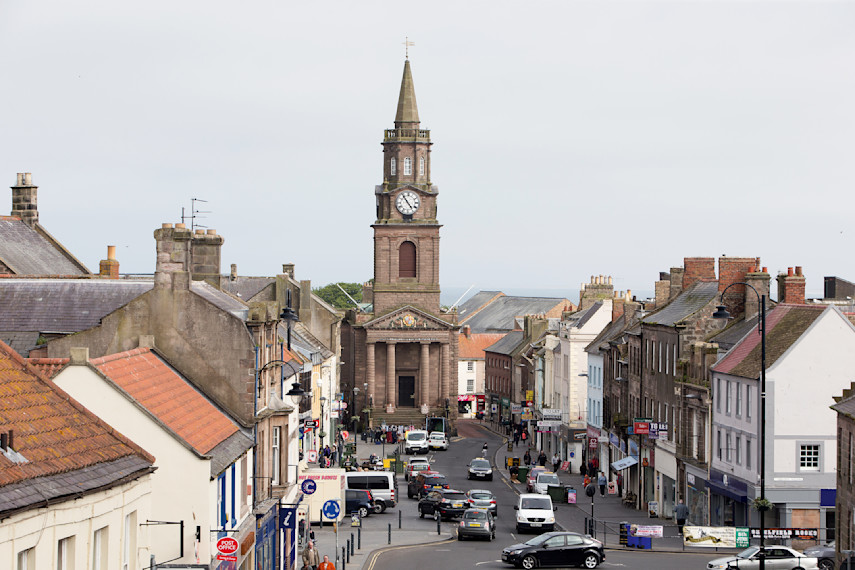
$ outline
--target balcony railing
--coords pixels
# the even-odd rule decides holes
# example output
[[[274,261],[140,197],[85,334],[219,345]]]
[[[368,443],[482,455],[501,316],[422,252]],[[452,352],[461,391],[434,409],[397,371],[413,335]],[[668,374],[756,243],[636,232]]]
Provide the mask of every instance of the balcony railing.
[[[429,142],[430,136],[430,130],[412,129],[388,129],[384,131],[384,141],[409,140],[415,140],[422,139]]]

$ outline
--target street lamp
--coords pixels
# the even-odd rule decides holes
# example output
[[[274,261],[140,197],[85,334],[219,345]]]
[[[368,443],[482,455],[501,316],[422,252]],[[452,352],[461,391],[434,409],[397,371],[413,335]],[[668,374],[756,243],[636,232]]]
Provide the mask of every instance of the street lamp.
[[[756,288],[747,283],[741,282],[730,283],[721,293],[722,304],[724,295],[731,286],[738,285],[744,285],[748,287],[757,295],[760,307],[759,332],[761,339],[760,399],[761,403],[760,436],[760,499],[757,509],[760,514],[760,542],[759,565],[760,570],[765,570],[765,513],[769,507],[766,499],[765,488],[766,404],[766,295],[759,293]],[[727,319],[732,317],[723,304],[718,306],[712,317],[718,319]]]
[[[320,401],[321,415],[321,425],[319,430],[320,444],[320,448],[323,449],[324,447],[324,438],[326,434],[323,427],[324,419],[324,407],[327,400],[326,396],[321,396],[319,400]]]

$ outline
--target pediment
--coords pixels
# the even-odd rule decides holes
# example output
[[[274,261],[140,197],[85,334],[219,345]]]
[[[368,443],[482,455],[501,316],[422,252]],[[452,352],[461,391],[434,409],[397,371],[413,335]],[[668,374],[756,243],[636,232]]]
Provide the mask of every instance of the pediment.
[[[439,319],[423,311],[410,306],[405,306],[368,322],[363,325],[364,329],[375,330],[422,331],[427,330],[439,330],[446,331],[452,329],[453,325]]]

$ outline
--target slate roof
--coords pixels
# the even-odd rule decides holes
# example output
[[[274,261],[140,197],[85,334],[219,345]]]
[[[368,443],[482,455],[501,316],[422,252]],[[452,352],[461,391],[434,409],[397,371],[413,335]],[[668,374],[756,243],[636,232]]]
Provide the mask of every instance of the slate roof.
[[[124,305],[153,287],[153,281],[138,281],[106,279],[17,279],[0,279],[0,330],[15,332],[35,332],[68,334],[81,331],[96,326],[104,316]]]
[[[754,331],[757,335],[757,325],[759,320],[759,316],[755,316],[747,320],[741,319],[733,323],[721,331],[710,336],[709,341],[718,344],[721,351],[725,352],[731,349],[750,332]]]
[[[480,291],[458,306],[458,319],[461,322],[485,306],[495,298],[504,295],[501,291]]]
[[[462,334],[459,335],[458,342],[459,347],[458,352],[460,359],[485,359],[485,349],[501,340],[507,333],[477,333],[472,334],[468,337]]]
[[[237,276],[234,280],[229,276],[224,276],[221,280],[221,285],[224,290],[246,302],[250,300],[271,284],[275,283],[276,279],[272,277],[247,277]]]
[[[507,332],[513,330],[515,326],[515,318],[519,316],[545,314],[573,303],[563,298],[503,296],[499,297],[467,318],[460,321],[460,325],[470,325],[472,333],[490,333]]]
[[[718,294],[718,281],[700,281],[696,282],[687,289],[682,292],[665,307],[648,315],[641,320],[645,324],[654,324],[672,326],[686,320],[698,311],[709,304]]]
[[[0,220],[0,262],[4,263],[16,275],[82,275],[91,274],[88,270],[46,232],[39,226],[33,228],[16,217],[2,216]]]
[[[833,309],[827,306],[779,304],[766,316],[766,368],[771,367],[804,333],[824,311]],[[756,378],[760,377],[761,361],[761,335],[750,332],[713,367],[712,371],[748,378]]]
[[[13,462],[4,453],[0,453],[0,514],[106,487],[141,476],[151,471],[155,458],[113,429],[52,383],[42,377],[5,343],[0,343],[0,425],[3,431],[14,430],[13,448],[27,460],[22,463]]]
[[[149,412],[170,431],[189,445],[200,455],[207,455],[218,445],[239,431],[238,425],[176,371],[155,352],[148,348],[139,348],[94,359],[90,361],[104,376]]]
[[[22,332],[16,331],[7,331],[5,332],[0,332],[0,339],[7,344],[16,352],[25,357],[29,355],[29,351],[37,347],[38,340],[40,335],[38,331],[26,331]]]
[[[509,355],[517,348],[524,338],[524,331],[511,331],[503,336],[502,339],[486,348],[485,351],[491,352],[499,354]]]
[[[837,402],[829,407],[834,410],[843,415],[851,419],[855,420],[855,395],[846,395],[852,393],[852,389],[844,390],[844,397],[839,399],[835,398]]]
[[[248,319],[248,305],[242,301],[234,297],[227,293],[216,288],[204,281],[192,281],[190,287],[190,291],[203,298],[222,310],[231,314],[244,321]]]
[[[565,321],[567,323],[574,328],[582,328],[603,306],[603,301],[597,301],[596,303],[584,310],[569,315]]]

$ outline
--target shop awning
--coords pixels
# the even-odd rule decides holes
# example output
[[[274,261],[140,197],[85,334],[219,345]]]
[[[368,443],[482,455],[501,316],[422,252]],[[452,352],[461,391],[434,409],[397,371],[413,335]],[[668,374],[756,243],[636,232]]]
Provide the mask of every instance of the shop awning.
[[[612,462],[611,466],[615,471],[619,471],[630,467],[638,463],[637,458],[633,456],[628,456],[624,458],[614,462]]]

